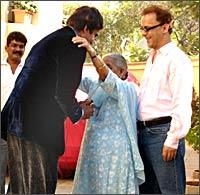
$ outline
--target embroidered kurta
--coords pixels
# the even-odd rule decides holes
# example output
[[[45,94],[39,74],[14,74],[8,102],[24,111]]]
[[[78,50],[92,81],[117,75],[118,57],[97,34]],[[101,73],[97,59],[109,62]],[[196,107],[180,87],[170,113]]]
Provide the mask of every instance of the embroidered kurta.
[[[94,115],[89,119],[81,147],[74,180],[73,194],[80,194],[84,193],[89,194],[125,194],[130,193],[135,194],[139,193],[138,185],[144,182],[143,164],[138,150],[137,143],[136,118],[137,102],[137,96],[133,85],[120,79],[113,73],[110,70],[105,82],[98,81],[94,81],[87,77],[82,80],[80,88],[92,98],[96,109]]]

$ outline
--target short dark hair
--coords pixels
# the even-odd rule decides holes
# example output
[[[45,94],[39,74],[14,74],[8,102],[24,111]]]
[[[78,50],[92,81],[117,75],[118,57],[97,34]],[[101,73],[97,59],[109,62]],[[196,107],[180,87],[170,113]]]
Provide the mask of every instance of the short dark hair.
[[[169,10],[166,8],[156,5],[152,5],[148,7],[143,10],[141,14],[143,16],[147,14],[154,13],[156,14],[156,20],[162,24],[166,24],[164,23],[170,24],[173,19],[173,17]],[[171,35],[172,31],[172,28],[173,27],[169,28],[169,32]]]
[[[84,6],[77,8],[72,15],[68,18],[67,23],[67,24],[71,26],[76,30],[79,32],[85,28],[86,25],[87,27],[91,34],[94,30],[101,30],[103,27],[103,18],[99,11],[99,10],[94,7]]]
[[[24,43],[24,47],[26,45],[27,41],[27,39],[23,33],[16,31],[14,31],[10,33],[9,34],[7,37],[7,41],[6,45],[9,46],[9,44],[10,44],[12,40],[14,40]]]

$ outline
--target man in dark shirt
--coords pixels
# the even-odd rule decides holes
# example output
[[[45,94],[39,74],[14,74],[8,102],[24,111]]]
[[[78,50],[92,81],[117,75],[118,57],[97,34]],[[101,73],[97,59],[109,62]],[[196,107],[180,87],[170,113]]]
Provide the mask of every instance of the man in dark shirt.
[[[59,157],[64,151],[64,120],[67,116],[74,123],[81,119],[89,118],[93,113],[93,108],[91,102],[84,102],[79,104],[75,98],[75,94],[80,82],[82,73],[82,67],[86,57],[86,49],[80,48],[72,42],[72,38],[77,35],[85,38],[92,44],[99,30],[103,29],[103,18],[97,9],[93,7],[83,6],[75,10],[75,11],[69,18],[67,22],[67,26],[50,34],[34,45],[26,59],[24,66],[16,81],[15,86],[2,112],[2,138],[7,136],[9,155],[10,182],[12,193],[17,194],[55,194],[57,179],[57,162]]]

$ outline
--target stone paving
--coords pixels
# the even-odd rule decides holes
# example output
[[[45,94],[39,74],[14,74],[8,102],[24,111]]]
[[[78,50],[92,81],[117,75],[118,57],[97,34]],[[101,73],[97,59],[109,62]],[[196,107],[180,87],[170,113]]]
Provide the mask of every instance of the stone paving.
[[[56,190],[55,194],[70,194],[72,193],[73,179],[59,179],[58,181]]]
[[[185,163],[186,169],[186,173],[187,179],[192,179],[192,176],[193,170],[199,170],[199,154],[190,147],[191,146],[186,145]]]
[[[186,179],[187,177],[186,181],[189,182],[194,181],[198,181],[199,183],[199,179],[195,180],[193,177],[193,171],[195,170],[199,170],[199,154],[190,147],[191,146],[186,145],[185,163],[186,169]],[[187,185],[186,188],[186,194],[199,194],[199,186],[197,186]]]

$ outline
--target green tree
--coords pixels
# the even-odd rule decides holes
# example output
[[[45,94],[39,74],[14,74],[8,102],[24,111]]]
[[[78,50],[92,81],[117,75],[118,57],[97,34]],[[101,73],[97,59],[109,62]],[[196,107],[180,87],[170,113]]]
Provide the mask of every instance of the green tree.
[[[193,149],[198,151],[199,153],[200,134],[199,117],[199,98],[197,94],[194,90],[193,88],[193,92],[192,107],[192,118],[191,127],[189,132],[186,137],[186,139],[190,145],[191,145]]]
[[[141,46],[142,36],[139,29],[140,23],[140,14],[142,9],[151,4],[155,4],[165,6],[169,8],[174,16],[174,27],[172,35],[172,39],[188,54],[191,56],[194,55],[198,55],[199,51],[199,1],[106,1],[100,9],[104,19],[104,29],[100,31],[99,36],[96,41],[95,46],[99,54],[103,55],[107,53],[120,53],[124,55],[128,61],[132,62],[137,61],[145,61],[147,57],[148,49]],[[78,3],[74,4],[65,2],[64,10],[64,14],[69,16],[75,8],[79,6]]]
[[[119,1],[114,3],[110,1],[103,6],[101,11],[104,18],[104,28],[100,34],[99,38],[98,38],[96,43],[99,53],[103,55],[107,53],[121,53],[125,56],[128,61],[142,61],[146,60],[146,56],[147,50],[140,47],[139,43],[142,38],[142,36],[139,31],[139,27],[140,15],[139,15],[142,4],[142,2],[138,1]]]
[[[170,1],[169,6],[171,9],[174,16],[174,34],[173,32],[174,37],[173,37],[177,42],[179,47],[189,55],[198,55],[199,53],[199,35],[198,37],[199,31],[199,1]]]

